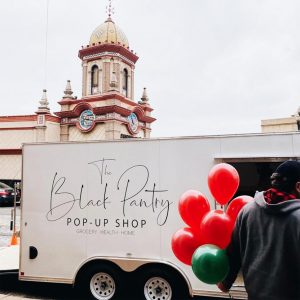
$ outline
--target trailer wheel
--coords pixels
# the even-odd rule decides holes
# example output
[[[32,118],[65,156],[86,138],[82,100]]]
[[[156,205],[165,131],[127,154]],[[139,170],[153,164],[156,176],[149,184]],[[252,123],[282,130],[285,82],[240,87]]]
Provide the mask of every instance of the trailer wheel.
[[[89,299],[106,300],[117,299],[121,292],[121,274],[116,269],[109,265],[96,264],[89,267],[83,275],[82,285],[84,294],[89,296]]]
[[[181,278],[177,272],[170,268],[165,268],[162,266],[158,267],[141,270],[143,271],[136,275],[138,275],[140,293],[138,299],[142,299],[151,300],[160,300],[189,299],[186,282]]]
[[[171,300],[172,298],[172,289],[170,284],[165,278],[159,277],[152,277],[145,283],[144,288],[144,295],[146,300]]]

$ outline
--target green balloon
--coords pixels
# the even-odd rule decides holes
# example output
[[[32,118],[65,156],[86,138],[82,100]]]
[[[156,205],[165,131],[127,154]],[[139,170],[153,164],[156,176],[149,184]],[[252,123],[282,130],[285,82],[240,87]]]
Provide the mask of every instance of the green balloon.
[[[215,284],[222,281],[228,273],[229,269],[229,265],[228,258],[225,251],[214,245],[207,244],[199,247],[197,249],[194,253],[192,259],[192,269],[197,278],[203,282],[209,284]]]

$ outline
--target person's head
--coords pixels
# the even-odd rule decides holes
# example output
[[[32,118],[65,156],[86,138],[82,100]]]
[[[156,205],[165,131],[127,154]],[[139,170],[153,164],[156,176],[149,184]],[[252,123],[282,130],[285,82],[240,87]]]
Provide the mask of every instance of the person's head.
[[[289,160],[279,165],[271,177],[271,186],[281,191],[294,194],[298,198],[300,198],[300,162],[296,161]]]

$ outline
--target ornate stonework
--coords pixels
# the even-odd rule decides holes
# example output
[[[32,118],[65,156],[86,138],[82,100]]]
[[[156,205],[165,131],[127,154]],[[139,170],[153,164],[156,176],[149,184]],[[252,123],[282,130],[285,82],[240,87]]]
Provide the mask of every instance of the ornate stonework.
[[[62,98],[59,102],[61,110],[53,115],[50,111],[46,90],[44,90],[37,110],[34,115],[16,116],[0,116],[0,161],[1,165],[0,180],[21,180],[21,165],[22,143],[49,142],[82,141],[129,138],[150,138],[151,125],[155,120],[151,115],[152,109],[149,103],[149,99],[145,89],[140,102],[134,101],[134,70],[138,57],[129,47],[127,38],[120,28],[113,22],[110,13],[107,21],[95,29],[91,36],[89,45],[79,50],[79,57],[82,61],[82,98],[78,99],[73,94],[71,83],[68,79]]]
[[[105,139],[118,139],[124,137],[150,137],[151,127],[151,123],[155,121],[151,116],[152,109],[145,88],[140,102],[134,101],[134,68],[138,58],[134,52],[129,49],[129,42],[122,30],[115,24],[109,15],[109,19],[95,29],[91,36],[89,44],[79,51],[79,57],[82,61],[82,99],[67,99],[64,97],[59,103],[61,106],[61,111],[55,114],[61,118],[61,125],[63,129],[61,132],[61,139],[71,141],[79,137],[73,133],[75,129],[81,132],[79,135],[85,134],[91,137],[93,131],[101,129],[105,134],[97,135]]]

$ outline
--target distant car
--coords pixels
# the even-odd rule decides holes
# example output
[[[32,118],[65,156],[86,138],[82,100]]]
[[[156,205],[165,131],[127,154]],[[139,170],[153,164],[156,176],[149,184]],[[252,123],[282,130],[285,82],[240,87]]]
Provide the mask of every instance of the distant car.
[[[0,205],[10,205],[10,206],[14,205],[14,198],[15,194],[14,193],[14,189],[11,187],[4,183],[0,182]]]

